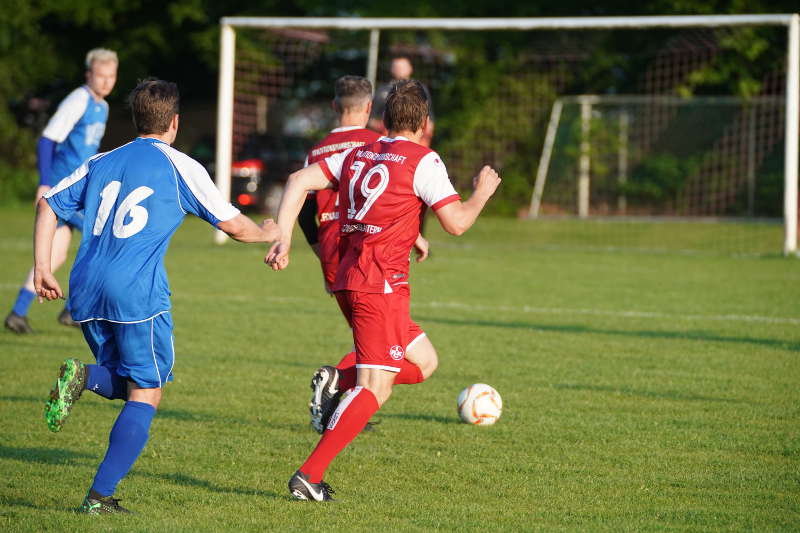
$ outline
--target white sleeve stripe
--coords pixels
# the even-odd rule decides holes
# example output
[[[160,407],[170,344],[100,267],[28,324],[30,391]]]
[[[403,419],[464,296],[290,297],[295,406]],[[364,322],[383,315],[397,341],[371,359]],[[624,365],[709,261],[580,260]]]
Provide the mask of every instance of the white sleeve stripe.
[[[105,152],[94,155],[88,159],[69,176],[65,177],[43,195],[43,197],[47,199],[64,190],[83,179],[88,173],[89,167],[89,163],[106,155],[111,152]]]
[[[176,198],[180,211],[185,215],[189,213],[183,208],[180,198],[180,193],[178,179],[178,173],[176,168],[174,164],[167,154],[161,151],[162,154],[168,162],[173,172],[173,177],[175,182],[176,194]]]
[[[210,178],[206,170],[196,161],[179,151],[163,143],[155,143],[154,146],[167,156],[177,170],[178,174],[194,196],[208,212],[221,221],[230,220],[239,214],[239,210],[224,199]]]
[[[87,90],[83,87],[79,87],[73,91],[60,103],[56,112],[50,119],[42,134],[42,136],[59,143],[63,142],[86,111],[89,101],[90,96]]]
[[[172,161],[167,158],[170,162],[173,172],[173,176],[175,180],[176,193],[176,197],[179,207],[183,214],[188,214],[186,210],[183,207],[180,198],[180,194],[177,171]]]
[[[343,169],[343,164],[345,159],[355,148],[351,148],[349,149],[332,155],[324,159],[329,170],[336,180],[337,182],[340,181]]]
[[[56,194],[68,188],[82,179],[88,174],[88,160],[70,175],[64,178],[55,186],[46,192],[43,196],[45,199],[49,199]]]

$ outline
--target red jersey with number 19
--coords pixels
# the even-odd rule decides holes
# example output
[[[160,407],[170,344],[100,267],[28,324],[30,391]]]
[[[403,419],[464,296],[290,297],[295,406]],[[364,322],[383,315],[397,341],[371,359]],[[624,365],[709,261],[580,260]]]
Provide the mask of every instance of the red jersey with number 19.
[[[318,236],[320,259],[324,276],[328,287],[332,286],[338,266],[339,223],[338,200],[338,192],[335,188],[316,191],[317,216],[319,223]],[[332,155],[352,148],[374,143],[380,138],[379,134],[365,128],[354,126],[336,128],[310,150],[307,160],[307,166],[319,162]]]
[[[448,177],[445,165],[437,153],[403,137],[391,138],[382,137],[377,142],[333,155],[319,162],[326,177],[338,185],[340,232],[339,257],[340,263],[333,289],[373,293],[392,293],[395,286],[408,283],[409,258],[412,246],[419,234],[421,209],[424,204],[435,210],[460,199]]]

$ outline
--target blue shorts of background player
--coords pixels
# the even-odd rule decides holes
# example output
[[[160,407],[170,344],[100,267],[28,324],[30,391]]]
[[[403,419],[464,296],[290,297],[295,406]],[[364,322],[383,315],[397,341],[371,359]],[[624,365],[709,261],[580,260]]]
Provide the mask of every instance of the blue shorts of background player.
[[[131,381],[143,388],[160,388],[173,379],[172,372],[175,360],[172,317],[168,311],[147,320],[133,323],[121,323],[102,320],[92,320],[81,323],[83,334],[97,362],[103,369],[94,368],[94,365],[87,365],[89,374],[108,371],[111,375],[106,379],[112,382],[112,389],[123,386],[123,383],[113,384],[119,379]],[[99,389],[98,380],[90,377],[88,387],[91,391],[92,383]],[[124,397],[124,391],[120,391],[120,399]]]
[[[57,227],[68,226],[72,230],[82,231],[82,228],[84,220],[84,216],[83,211],[78,211],[73,214],[68,220],[64,220],[59,218],[57,223]]]

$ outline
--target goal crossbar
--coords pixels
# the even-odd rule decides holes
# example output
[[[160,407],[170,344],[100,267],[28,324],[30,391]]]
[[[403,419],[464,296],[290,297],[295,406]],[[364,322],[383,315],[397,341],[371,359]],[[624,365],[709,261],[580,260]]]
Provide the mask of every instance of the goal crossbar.
[[[235,28],[287,28],[365,30],[370,31],[368,60],[365,70],[374,84],[380,30],[401,29],[426,30],[506,30],[631,29],[681,27],[757,26],[761,25],[786,26],[788,30],[785,119],[784,204],[784,221],[785,225],[784,254],[797,254],[798,186],[798,151],[800,142],[800,13],[789,14],[690,15],[651,16],[511,18],[372,18],[350,17],[223,17],[221,21],[216,154],[216,183],[225,198],[229,198],[232,156],[234,67],[235,51]],[[218,231],[216,241],[225,241],[224,235]]]
[[[628,28],[633,29],[659,27],[778,25],[789,26],[793,14],[773,14],[751,15],[741,15],[688,15],[684,16],[574,17],[506,18],[351,18],[329,17],[222,17],[221,24],[236,27],[279,28],[299,28],[361,30],[383,29],[458,30],[530,30],[583,29],[613,29]]]

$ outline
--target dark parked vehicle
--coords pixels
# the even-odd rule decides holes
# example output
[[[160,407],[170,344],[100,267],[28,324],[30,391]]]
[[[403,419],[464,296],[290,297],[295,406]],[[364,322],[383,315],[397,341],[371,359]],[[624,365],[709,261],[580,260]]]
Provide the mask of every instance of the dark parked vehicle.
[[[231,189],[230,194],[231,202],[242,210],[250,210],[274,213],[286,180],[290,173],[303,167],[307,153],[313,143],[304,137],[267,134],[253,134],[247,138],[243,147],[235,157],[231,167]],[[215,142],[213,138],[205,138],[192,149],[190,154],[207,168],[210,174],[214,177],[213,147]]]
[[[296,136],[283,136],[271,134],[254,134],[249,137],[232,165],[231,182],[231,201],[240,208],[254,208],[258,210],[274,211],[276,199],[280,197],[283,186],[289,174],[303,167],[307,153],[311,146],[311,142],[305,138]]]

